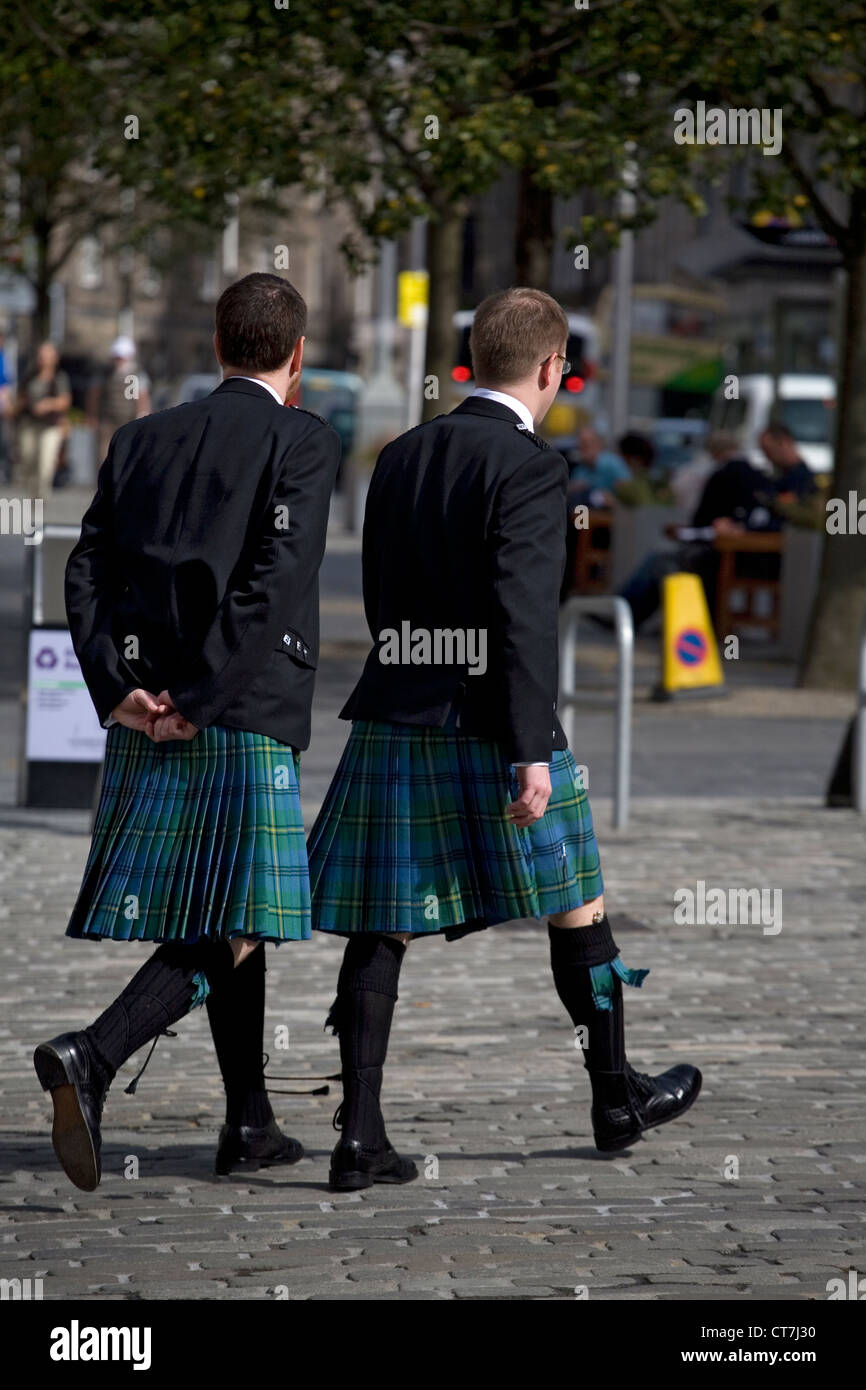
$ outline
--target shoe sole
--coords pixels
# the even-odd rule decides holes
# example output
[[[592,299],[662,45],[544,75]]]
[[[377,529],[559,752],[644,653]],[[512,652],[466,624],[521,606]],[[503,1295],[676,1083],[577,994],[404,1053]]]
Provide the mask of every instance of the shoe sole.
[[[633,1134],[625,1138],[617,1140],[611,1143],[600,1144],[596,1141],[596,1148],[601,1152],[616,1152],[634,1145],[644,1133],[678,1119],[688,1111],[697,1099],[701,1090],[703,1077],[701,1072],[696,1068],[696,1084],[686,1103],[678,1110],[663,1118],[642,1127]]]
[[[261,1168],[280,1166],[290,1166],[299,1162],[305,1156],[302,1148],[296,1156],[289,1158],[249,1159],[240,1156],[232,1160],[227,1165],[216,1163],[214,1172],[219,1176],[228,1176],[233,1171],[240,1168],[250,1172],[254,1172]]]
[[[329,1173],[329,1185],[331,1191],[350,1191],[366,1189],[377,1183],[396,1185],[403,1185],[416,1179],[419,1175],[417,1170],[410,1175],[404,1176],[366,1173],[356,1170],[335,1174],[333,1169]]]
[[[52,1140],[55,1153],[64,1171],[74,1185],[84,1191],[94,1191],[98,1187],[100,1179],[92,1136],[83,1114],[76,1087],[69,1077],[64,1062],[57,1052],[42,1044],[34,1053],[34,1067],[43,1090],[50,1091],[54,1109]]]

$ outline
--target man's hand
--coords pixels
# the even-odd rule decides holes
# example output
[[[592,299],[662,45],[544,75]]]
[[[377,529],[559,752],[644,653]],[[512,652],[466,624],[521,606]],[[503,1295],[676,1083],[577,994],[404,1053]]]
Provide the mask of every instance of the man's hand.
[[[731,535],[744,533],[746,527],[730,518],[724,517],[718,517],[712,522],[712,526],[717,535]]]
[[[168,691],[164,689],[157,698],[164,712],[150,721],[147,732],[154,742],[177,740],[190,741],[198,734],[199,729],[182,715],[175,707]]]
[[[126,727],[149,734],[149,725],[155,719],[163,715],[173,708],[170,702],[165,702],[162,697],[156,697],[146,690],[140,688],[131,691],[112,712],[113,718]]]
[[[552,790],[548,765],[516,767],[516,772],[520,793],[517,799],[506,807],[506,816],[516,826],[525,827],[540,819],[544,814]]]

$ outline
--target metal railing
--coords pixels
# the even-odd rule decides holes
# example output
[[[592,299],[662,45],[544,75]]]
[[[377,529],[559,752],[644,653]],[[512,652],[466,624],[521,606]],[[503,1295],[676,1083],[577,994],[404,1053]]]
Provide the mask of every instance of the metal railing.
[[[858,667],[857,704],[855,715],[852,757],[852,797],[854,809],[862,814],[866,813],[866,612],[864,618],[860,636]]]
[[[633,696],[633,666],[634,632],[631,608],[622,597],[605,595],[570,598],[561,609],[559,649],[560,683],[558,710],[570,749],[574,743],[575,707],[582,702],[577,687],[576,671],[577,635],[580,618],[587,614],[613,619],[617,640],[618,662],[615,714],[614,787],[613,826],[617,829],[623,829],[628,823],[631,768],[631,723]]]

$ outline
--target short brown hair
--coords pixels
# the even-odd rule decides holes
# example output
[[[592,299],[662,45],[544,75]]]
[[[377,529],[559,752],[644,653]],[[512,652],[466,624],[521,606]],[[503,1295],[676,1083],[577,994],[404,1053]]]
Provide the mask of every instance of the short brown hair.
[[[290,358],[295,345],[305,330],[307,313],[305,301],[289,280],[270,273],[252,273],[230,285],[221,295],[216,306],[216,332],[220,356],[224,364],[243,371],[270,372],[277,370]]]
[[[765,436],[780,442],[785,442],[794,441],[795,437],[791,430],[783,423],[778,420],[771,420],[764,428],[761,432],[761,436]]]
[[[557,301],[543,291],[525,287],[515,287],[486,297],[476,311],[470,333],[470,347],[475,379],[496,386],[522,381],[551,354],[559,351],[567,341],[569,329],[567,316]]]

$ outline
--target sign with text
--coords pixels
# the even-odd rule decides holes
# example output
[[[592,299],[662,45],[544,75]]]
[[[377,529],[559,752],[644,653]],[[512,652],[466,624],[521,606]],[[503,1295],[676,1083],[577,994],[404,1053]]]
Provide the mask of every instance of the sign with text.
[[[75,654],[69,632],[63,629],[33,629],[29,634],[26,757],[29,761],[100,763],[104,757],[106,732],[100,725]]]

